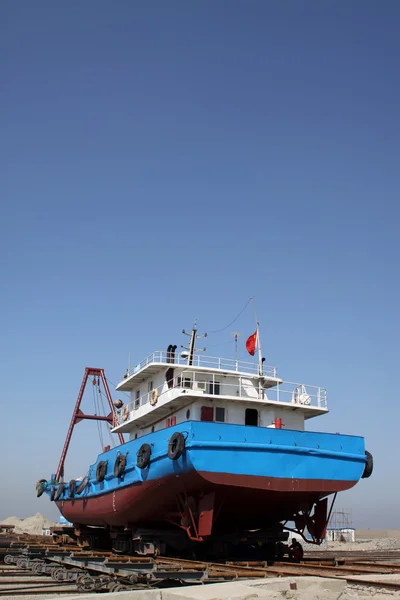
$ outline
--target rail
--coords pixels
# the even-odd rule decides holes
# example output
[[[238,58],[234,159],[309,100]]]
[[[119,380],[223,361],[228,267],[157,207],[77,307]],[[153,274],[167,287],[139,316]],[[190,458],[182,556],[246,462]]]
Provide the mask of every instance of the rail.
[[[152,394],[157,395],[157,403],[171,400],[182,394],[190,393],[196,396],[228,397],[237,400],[249,400],[279,403],[289,405],[295,404],[305,406],[327,409],[327,392],[325,388],[291,382],[278,382],[276,386],[266,389],[262,387],[261,383],[238,375],[234,383],[227,383],[218,379],[218,373],[209,373],[206,381],[204,372],[197,373],[190,370],[182,372],[171,380],[143,394],[127,403],[124,408],[117,410],[117,423],[121,425],[135,418],[135,413],[142,407],[150,403]]]
[[[217,369],[223,371],[242,372],[254,375],[259,375],[259,364],[255,363],[226,358],[222,358],[202,355],[197,354],[193,358],[191,366],[201,368]],[[155,363],[188,366],[187,358],[164,351],[155,351],[132,368],[127,371],[126,376],[128,377],[139,372],[148,365]],[[277,371],[276,367],[263,364],[263,375],[273,377],[277,377]]]
[[[164,586],[167,579],[172,587],[178,581],[188,583],[208,583],[233,580],[247,580],[246,585],[252,586],[249,580],[279,576],[287,578],[281,580],[283,588],[297,589],[300,577],[305,576],[337,579],[350,586],[365,587],[369,595],[371,586],[383,589],[394,597],[400,589],[400,564],[378,563],[390,556],[384,549],[372,557],[366,550],[368,561],[362,565],[355,560],[359,552],[349,552],[349,558],[338,564],[336,553],[329,561],[316,559],[314,551],[300,563],[293,563],[288,560],[267,561],[259,557],[254,558],[254,549],[251,559],[229,560],[220,559],[216,562],[194,560],[160,556],[156,557],[150,556],[135,557],[122,554],[116,555],[109,551],[87,551],[71,546],[49,549],[44,546],[37,550],[25,543],[12,550],[4,548],[4,565],[0,566],[1,583],[0,596],[23,598],[31,594],[48,594],[52,597],[62,593],[78,593],[112,592],[142,588],[152,589]],[[390,575],[394,580],[382,579]]]

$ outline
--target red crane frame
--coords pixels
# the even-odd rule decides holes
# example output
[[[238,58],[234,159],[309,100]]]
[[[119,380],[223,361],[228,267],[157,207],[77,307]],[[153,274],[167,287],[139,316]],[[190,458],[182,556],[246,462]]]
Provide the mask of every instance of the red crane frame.
[[[59,481],[64,477],[64,464],[71,439],[73,430],[76,424],[85,419],[88,419],[100,421],[105,421],[115,426],[117,425],[117,419],[109,388],[107,382],[104,372],[104,369],[86,367],[84,375],[72,417],[56,474],[56,480]],[[109,405],[111,410],[110,414],[106,416],[93,415],[85,414],[80,410],[80,406],[88,379],[92,375],[101,378]],[[122,433],[118,433],[119,440],[122,445],[125,441]]]

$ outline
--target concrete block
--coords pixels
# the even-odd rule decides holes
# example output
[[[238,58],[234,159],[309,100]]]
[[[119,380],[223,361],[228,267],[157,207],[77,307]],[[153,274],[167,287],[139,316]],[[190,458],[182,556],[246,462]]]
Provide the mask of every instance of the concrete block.
[[[187,586],[179,588],[174,588],[164,589],[162,595],[162,600],[251,600],[256,600],[265,596],[264,590],[258,590],[248,586],[247,582],[232,582],[209,584],[198,586]]]

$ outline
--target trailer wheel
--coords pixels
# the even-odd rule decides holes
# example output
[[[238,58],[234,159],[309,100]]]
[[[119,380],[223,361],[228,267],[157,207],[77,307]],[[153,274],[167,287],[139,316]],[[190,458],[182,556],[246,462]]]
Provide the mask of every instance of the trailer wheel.
[[[373,471],[373,457],[371,453],[365,450],[366,462],[363,474],[362,473],[362,478],[369,478]]]
[[[176,460],[183,454],[185,447],[185,439],[182,433],[176,431],[171,437],[169,441],[168,448],[168,457],[172,460]]]
[[[150,463],[151,451],[151,447],[150,445],[145,443],[140,447],[138,452],[137,455],[137,466],[141,469],[143,469],[147,467]]]

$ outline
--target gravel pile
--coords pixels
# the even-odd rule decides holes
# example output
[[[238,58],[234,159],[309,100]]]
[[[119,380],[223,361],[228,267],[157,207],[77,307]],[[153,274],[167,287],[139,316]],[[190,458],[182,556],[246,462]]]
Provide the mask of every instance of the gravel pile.
[[[47,529],[51,527],[55,526],[55,524],[40,513],[36,513],[36,515],[27,518],[9,517],[3,520],[2,519],[2,523],[16,526],[14,528],[15,533],[27,533],[31,534],[38,535],[42,534],[42,529]]]

